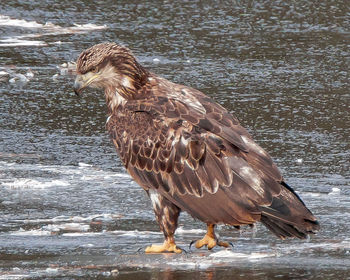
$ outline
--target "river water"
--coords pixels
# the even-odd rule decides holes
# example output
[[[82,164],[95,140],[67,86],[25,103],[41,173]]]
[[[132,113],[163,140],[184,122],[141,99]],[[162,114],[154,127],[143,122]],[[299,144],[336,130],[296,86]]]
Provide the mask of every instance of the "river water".
[[[350,279],[350,154],[349,29],[349,1],[227,1],[214,4],[210,1],[105,1],[43,1],[7,0],[0,3],[0,279],[288,279]],[[75,97],[72,88],[74,77],[66,63],[75,61],[81,50],[103,41],[112,41],[129,46],[143,65],[167,79],[194,87],[206,93],[235,114],[254,137],[272,156],[289,184],[294,187],[320,221],[322,231],[306,240],[278,240],[260,224],[254,229],[236,230],[226,226],[218,227],[221,238],[234,243],[233,250],[193,250],[183,254],[146,255],[137,250],[153,243],[160,243],[164,239],[158,230],[148,198],[125,172],[105,131],[106,111],[103,93],[89,90],[81,100]],[[191,241],[202,237],[206,226],[182,213],[176,236],[177,244],[186,249]]]

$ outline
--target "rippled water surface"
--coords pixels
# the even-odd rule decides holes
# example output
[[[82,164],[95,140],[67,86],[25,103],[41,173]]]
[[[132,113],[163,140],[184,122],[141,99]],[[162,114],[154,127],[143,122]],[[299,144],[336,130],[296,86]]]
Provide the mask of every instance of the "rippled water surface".
[[[229,1],[215,4],[210,1],[153,1],[148,3],[137,1],[41,1],[7,0],[0,3],[0,272],[0,279],[272,279],[350,279],[350,154],[349,29],[349,1]],[[162,241],[148,198],[125,172],[105,131],[106,110],[103,93],[91,90],[80,100],[72,92],[73,77],[67,63],[75,60],[83,49],[102,41],[113,41],[130,47],[142,64],[162,76],[175,82],[192,86],[208,94],[236,115],[259,143],[269,151],[282,171],[287,182],[295,188],[321,222],[321,232],[307,240],[278,240],[260,224],[255,230],[245,229],[240,231],[224,226],[219,228],[220,237],[235,244],[232,250],[197,250],[183,254],[143,255],[137,249]],[[200,238],[205,232],[205,225],[182,213],[175,240],[185,249],[192,240]]]

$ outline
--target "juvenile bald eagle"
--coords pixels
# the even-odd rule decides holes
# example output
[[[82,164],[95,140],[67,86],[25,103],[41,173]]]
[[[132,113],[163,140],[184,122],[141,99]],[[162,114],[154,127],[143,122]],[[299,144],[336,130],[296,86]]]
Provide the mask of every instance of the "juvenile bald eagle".
[[[280,238],[292,237],[303,238],[319,229],[319,225],[316,219],[293,189],[285,183],[283,178],[267,152],[254,142],[251,136],[227,110],[196,89],[173,83],[150,72],[139,64],[129,49],[113,43],[101,43],[82,52],[77,61],[77,75],[74,86],[75,93],[79,95],[85,87],[104,88],[109,115],[106,126],[112,140],[122,161],[130,175],[147,193],[151,200],[157,221],[165,237],[163,245],[152,245],[146,248],[146,253],[174,252],[178,253],[182,250],[175,245],[174,234],[177,227],[179,214],[184,211],[207,224],[207,234],[195,243],[197,249],[205,245],[210,249],[217,245],[227,247],[229,243],[217,240],[214,230],[215,225],[220,223],[234,226],[251,225],[259,221]]]

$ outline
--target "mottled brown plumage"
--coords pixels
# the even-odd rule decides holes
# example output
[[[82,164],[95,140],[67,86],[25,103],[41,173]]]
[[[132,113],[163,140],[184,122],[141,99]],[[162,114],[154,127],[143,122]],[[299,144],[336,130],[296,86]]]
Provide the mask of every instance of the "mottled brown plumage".
[[[186,211],[194,217],[208,224],[212,230],[215,224],[221,223],[237,226],[254,223],[261,220],[279,238],[292,237],[303,238],[319,229],[316,219],[293,190],[284,181],[279,171],[266,151],[256,144],[249,134],[227,110],[199,91],[161,78],[142,67],[128,49],[112,43],[104,43],[92,47],[81,54],[77,62],[78,76],[74,87],[78,94],[86,86],[104,88],[110,117],[107,122],[107,129],[125,167],[137,183],[147,191],[151,198],[158,222],[166,238],[166,247],[170,244],[177,225],[178,214],[182,210]]]

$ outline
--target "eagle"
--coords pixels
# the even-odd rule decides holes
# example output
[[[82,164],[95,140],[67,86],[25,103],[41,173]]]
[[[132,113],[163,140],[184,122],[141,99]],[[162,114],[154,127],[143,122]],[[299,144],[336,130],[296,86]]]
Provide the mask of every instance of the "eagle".
[[[114,43],[100,43],[85,50],[78,57],[76,67],[77,74],[74,85],[74,92],[80,96],[83,90],[88,87],[104,89],[109,116],[106,123],[106,128],[124,166],[133,179],[145,190],[151,201],[156,219],[165,239],[161,245],[152,244],[145,249],[145,253],[157,253],[168,252],[181,253],[182,249],[175,244],[174,234],[178,224],[178,219],[181,211],[185,211],[207,225],[207,232],[202,239],[195,241],[195,248],[206,246],[209,250],[216,246],[228,247],[229,243],[218,239],[215,233],[215,225],[220,224],[230,225],[238,228],[242,225],[253,225],[259,221],[279,238],[295,237],[302,239],[319,230],[319,223],[295,191],[287,184],[268,153],[256,143],[246,129],[241,126],[237,118],[205,94],[193,88],[175,83],[160,77],[142,66],[128,48]]]

